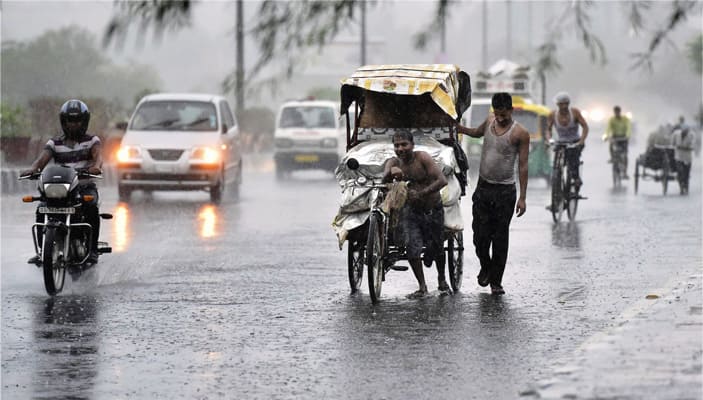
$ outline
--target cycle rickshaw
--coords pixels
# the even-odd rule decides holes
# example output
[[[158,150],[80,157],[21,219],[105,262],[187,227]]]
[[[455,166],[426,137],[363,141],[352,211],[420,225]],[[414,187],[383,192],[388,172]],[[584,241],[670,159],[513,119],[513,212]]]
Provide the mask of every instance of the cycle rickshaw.
[[[667,195],[668,182],[677,179],[674,157],[674,146],[667,144],[655,144],[644,153],[639,156],[636,161],[634,177],[635,181],[634,188],[635,194],[637,194],[640,179],[645,180],[651,179],[662,184],[663,195]]]
[[[350,77],[343,80],[341,90],[341,110],[346,116],[347,136],[347,152],[336,169],[335,175],[342,190],[342,198],[339,210],[332,224],[339,240],[340,250],[347,241],[347,265],[349,282],[352,293],[359,290],[365,268],[372,302],[377,303],[380,299],[382,283],[390,269],[408,269],[395,264],[406,259],[405,248],[394,226],[394,212],[384,204],[388,185],[381,183],[385,161],[395,155],[391,138],[399,130],[408,130],[413,134],[415,149],[428,152],[438,164],[449,182],[440,192],[444,209],[444,249],[433,261],[440,262],[444,257],[449,274],[449,283],[454,291],[460,290],[463,274],[463,221],[460,210],[460,199],[465,193],[468,166],[454,125],[471,103],[470,76],[451,64],[417,65],[370,65],[359,68]]]

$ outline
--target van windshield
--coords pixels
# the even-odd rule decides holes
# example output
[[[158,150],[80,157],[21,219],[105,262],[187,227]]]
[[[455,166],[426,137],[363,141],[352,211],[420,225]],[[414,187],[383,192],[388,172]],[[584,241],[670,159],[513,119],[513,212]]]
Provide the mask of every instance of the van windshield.
[[[216,109],[214,104],[208,102],[190,101],[148,101],[140,105],[131,121],[129,129],[134,130],[202,131],[214,131],[218,129]]]
[[[334,108],[330,107],[314,106],[290,106],[282,109],[279,121],[279,128],[336,128],[336,117]]]

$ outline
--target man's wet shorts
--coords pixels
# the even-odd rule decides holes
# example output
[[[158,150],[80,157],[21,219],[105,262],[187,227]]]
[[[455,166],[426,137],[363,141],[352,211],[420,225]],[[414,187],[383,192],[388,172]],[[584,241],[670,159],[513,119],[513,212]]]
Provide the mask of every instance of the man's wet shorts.
[[[444,212],[443,207],[440,203],[430,210],[420,210],[407,206],[402,209],[404,238],[408,258],[419,258],[424,244],[432,254],[435,254],[442,245],[443,241]]]

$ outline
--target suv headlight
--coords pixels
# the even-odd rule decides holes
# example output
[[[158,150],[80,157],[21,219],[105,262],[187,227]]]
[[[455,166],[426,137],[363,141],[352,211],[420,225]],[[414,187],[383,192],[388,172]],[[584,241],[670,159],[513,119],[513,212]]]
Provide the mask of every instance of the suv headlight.
[[[118,162],[123,163],[135,161],[141,161],[141,152],[139,148],[131,146],[121,146],[117,153],[117,158]]]
[[[219,162],[221,158],[220,151],[216,149],[208,147],[201,147],[193,149],[191,156],[191,161],[200,161],[205,163],[214,164]]]
[[[326,148],[336,148],[337,146],[337,139],[335,138],[325,138],[321,140],[321,147]]]

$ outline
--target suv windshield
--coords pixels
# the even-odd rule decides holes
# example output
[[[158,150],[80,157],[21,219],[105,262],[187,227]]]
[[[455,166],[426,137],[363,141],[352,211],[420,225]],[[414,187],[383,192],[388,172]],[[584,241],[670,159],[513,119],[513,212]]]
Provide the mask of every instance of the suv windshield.
[[[135,130],[167,130],[190,131],[213,131],[218,129],[217,124],[216,109],[214,104],[206,102],[188,101],[148,101],[140,105],[132,119],[130,129]]]
[[[314,106],[290,106],[282,109],[279,124],[279,128],[335,128],[335,111],[332,107]]]

